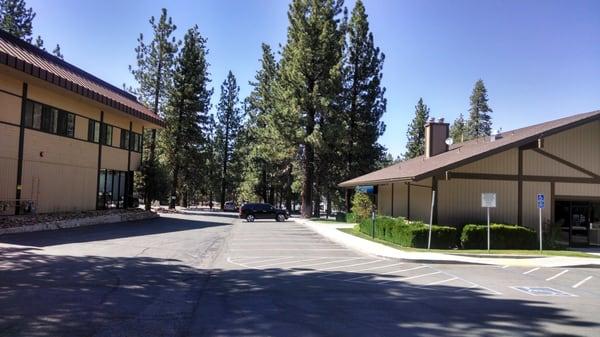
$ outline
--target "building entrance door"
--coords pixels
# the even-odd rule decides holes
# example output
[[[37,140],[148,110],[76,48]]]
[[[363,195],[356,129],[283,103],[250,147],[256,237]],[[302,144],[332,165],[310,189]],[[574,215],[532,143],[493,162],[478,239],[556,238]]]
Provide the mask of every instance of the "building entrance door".
[[[563,242],[568,242],[570,247],[588,246],[596,240],[591,240],[592,232],[595,226],[594,219],[597,219],[600,214],[595,214],[599,211],[595,209],[593,202],[583,201],[573,201],[561,200],[556,202],[555,207],[555,221],[561,225],[561,237]]]

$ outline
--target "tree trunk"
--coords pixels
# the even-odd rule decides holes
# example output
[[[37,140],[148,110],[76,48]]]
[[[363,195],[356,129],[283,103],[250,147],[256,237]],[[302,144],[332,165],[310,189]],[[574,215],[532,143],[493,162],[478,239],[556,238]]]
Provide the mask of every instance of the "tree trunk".
[[[261,195],[262,201],[266,203],[268,202],[267,197],[267,174],[266,165],[264,162],[262,166],[261,178],[262,182],[261,183]]]
[[[178,161],[176,161],[173,170],[173,178],[171,190],[171,194],[169,204],[169,209],[175,209],[177,197],[177,187],[178,181],[179,165]]]
[[[292,172],[293,168],[291,163],[287,166],[286,173],[286,183],[284,188],[285,190],[285,205],[287,210],[291,212],[292,212],[292,188],[291,188],[293,181]]]
[[[328,219],[331,214],[331,194],[329,190],[328,189],[326,196],[326,219]]]
[[[227,168],[228,156],[229,134],[229,116],[226,120],[225,135],[224,151],[223,162],[222,175],[221,194],[220,199],[221,203],[220,208],[223,212],[226,195],[227,179]]]
[[[346,209],[344,210],[348,213],[351,212],[352,206],[352,201],[353,191],[354,190],[346,188],[348,189],[345,189],[345,203]]]
[[[313,146],[308,142],[304,144],[304,154],[302,162],[304,178],[302,188],[302,192],[301,199],[302,197],[301,214],[303,218],[310,218],[312,215],[313,187],[314,179],[314,164],[315,156]],[[315,115],[314,111],[309,111],[307,118],[306,135],[309,136],[313,134],[315,123]]]
[[[267,203],[272,204],[270,205],[275,205],[275,190],[273,186],[270,186],[269,190],[269,194]]]

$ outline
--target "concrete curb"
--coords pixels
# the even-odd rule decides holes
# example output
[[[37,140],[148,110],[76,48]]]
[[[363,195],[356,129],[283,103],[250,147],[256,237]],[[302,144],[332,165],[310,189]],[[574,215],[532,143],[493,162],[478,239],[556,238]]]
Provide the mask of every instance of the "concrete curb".
[[[133,221],[150,219],[159,217],[157,213],[144,212],[142,213],[134,213],[112,214],[90,217],[46,222],[33,225],[0,229],[0,235],[21,233],[30,232],[55,230],[87,226],[103,224],[108,224],[122,222]]]
[[[318,223],[308,220],[295,218],[294,221],[303,225],[317,233],[331,240],[348,248],[359,251],[365,254],[383,257],[434,263],[439,262],[450,262],[493,265],[500,266],[554,267],[565,267],[591,265],[600,266],[600,259],[591,258],[569,257],[551,256],[526,258],[520,257],[516,258],[506,257],[481,257],[467,256],[429,252],[411,252],[399,250],[379,243],[367,240],[339,231],[338,228],[344,228],[353,227],[347,225],[334,223],[330,224]]]

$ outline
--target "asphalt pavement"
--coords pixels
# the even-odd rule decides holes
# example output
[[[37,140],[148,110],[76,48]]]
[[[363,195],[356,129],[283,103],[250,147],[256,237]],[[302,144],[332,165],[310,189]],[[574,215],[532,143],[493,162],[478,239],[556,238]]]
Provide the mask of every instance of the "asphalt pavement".
[[[251,223],[236,219],[235,214],[192,212],[147,221],[47,232],[0,236],[0,336],[600,336],[600,269],[583,266],[571,268],[533,268],[517,266],[495,266],[450,262],[414,261],[381,257],[356,251],[331,241],[301,224],[291,221],[281,223],[263,220]]]

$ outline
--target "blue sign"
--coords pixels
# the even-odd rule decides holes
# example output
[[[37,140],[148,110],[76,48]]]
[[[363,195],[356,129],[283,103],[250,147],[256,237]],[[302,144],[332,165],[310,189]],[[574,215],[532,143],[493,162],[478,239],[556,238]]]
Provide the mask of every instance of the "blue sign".
[[[374,192],[374,186],[370,185],[367,185],[363,186],[356,186],[356,189],[354,189],[358,192],[369,194],[373,194]]]
[[[537,194],[537,207],[541,209],[543,209],[545,205],[545,199],[543,194]]]

